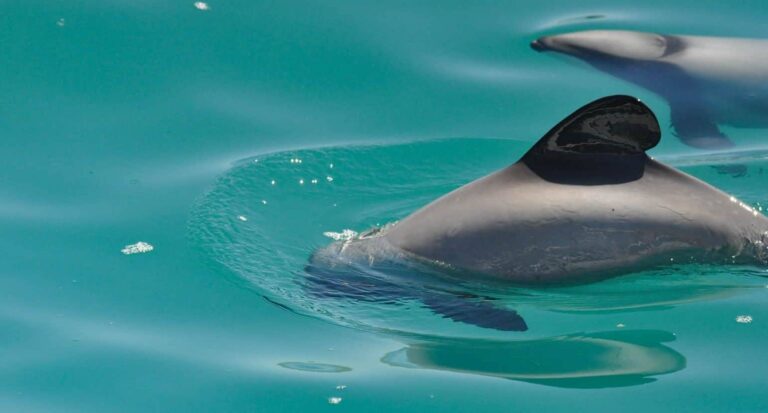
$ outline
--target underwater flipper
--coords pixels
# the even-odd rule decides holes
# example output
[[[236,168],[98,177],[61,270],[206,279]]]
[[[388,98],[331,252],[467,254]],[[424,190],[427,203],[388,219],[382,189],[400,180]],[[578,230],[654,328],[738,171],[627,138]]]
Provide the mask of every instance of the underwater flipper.
[[[443,317],[455,321],[503,331],[526,331],[528,327],[525,321],[516,311],[497,307],[487,301],[477,301],[462,297],[449,294],[427,293],[422,298],[424,306]]]
[[[682,142],[689,146],[702,149],[723,149],[732,148],[734,145],[725,134],[722,133],[712,118],[710,112],[702,103],[696,102],[692,102],[690,98],[683,101],[670,101],[671,119],[675,134]]]
[[[734,148],[734,144],[726,135],[722,133],[716,124],[711,118],[709,111],[703,105],[690,102],[670,102],[672,124],[676,135],[685,144],[696,148],[713,150]],[[728,175],[737,178],[745,176],[748,169],[746,165],[738,164],[712,166],[718,173]]]
[[[713,150],[734,148],[733,142],[729,140],[727,136],[720,131],[718,127],[710,117],[708,111],[699,105],[681,104],[675,105],[671,104],[671,118],[676,135],[686,144],[696,148]],[[747,173],[748,169],[746,165],[740,164],[730,164],[728,165],[716,165],[711,167],[720,174],[729,175],[735,178],[744,177]]]
[[[341,265],[337,266],[319,264],[311,261],[304,269],[305,275],[301,282],[304,289],[311,297],[329,299],[350,299],[367,302],[390,303],[394,304],[408,297],[408,290],[402,286],[377,278],[350,265]]]

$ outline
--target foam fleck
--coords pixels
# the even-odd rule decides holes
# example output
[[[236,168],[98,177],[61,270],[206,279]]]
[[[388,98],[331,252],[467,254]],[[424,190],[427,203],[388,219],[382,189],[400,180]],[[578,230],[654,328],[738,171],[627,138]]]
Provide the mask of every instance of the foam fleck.
[[[358,236],[358,232],[354,231],[350,229],[345,229],[341,232],[333,232],[329,231],[322,234],[327,237],[328,237],[337,241],[346,241]]]
[[[751,316],[749,315],[739,315],[735,319],[737,323],[746,324],[748,324],[752,322],[753,320]]]
[[[151,251],[155,248],[151,244],[141,241],[134,244],[127,245],[120,251],[126,255],[130,255],[140,253],[146,253]]]

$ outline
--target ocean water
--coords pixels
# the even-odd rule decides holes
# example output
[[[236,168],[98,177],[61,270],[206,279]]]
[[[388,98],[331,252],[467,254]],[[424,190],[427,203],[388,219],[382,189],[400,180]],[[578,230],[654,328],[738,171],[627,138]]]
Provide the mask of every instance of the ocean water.
[[[601,96],[620,93],[638,96],[655,111],[663,128],[662,142],[650,154],[718,187],[761,211],[768,205],[768,146],[764,129],[723,128],[737,146],[725,152],[700,151],[680,144],[669,127],[669,107],[659,96],[568,59],[532,51],[528,42],[542,35],[593,28],[617,28],[683,34],[768,38],[764,2],[665,1],[631,2],[309,2],[90,0],[63,2],[30,0],[2,3],[0,77],[1,170],[0,237],[0,410],[11,412],[361,411],[371,409],[402,411],[767,411],[768,277],[765,268],[680,264],[588,285],[544,289],[520,288],[485,291],[526,318],[528,332],[506,332],[457,323],[434,314],[412,297],[380,301],[312,296],[304,286],[306,264],[313,251],[341,237],[396,221],[436,197],[517,160],[549,128],[581,105]]]

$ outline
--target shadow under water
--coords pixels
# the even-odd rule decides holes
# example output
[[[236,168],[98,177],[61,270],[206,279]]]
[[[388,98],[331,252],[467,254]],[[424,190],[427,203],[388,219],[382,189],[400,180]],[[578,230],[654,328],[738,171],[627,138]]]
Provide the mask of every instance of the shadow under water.
[[[399,367],[431,369],[495,377],[557,387],[578,388],[598,388],[631,386],[655,381],[654,376],[672,373],[686,368],[686,358],[681,354],[663,343],[675,341],[675,336],[668,332],[656,330],[627,330],[567,335],[528,341],[516,341],[449,339],[415,343],[384,356],[381,362]]]

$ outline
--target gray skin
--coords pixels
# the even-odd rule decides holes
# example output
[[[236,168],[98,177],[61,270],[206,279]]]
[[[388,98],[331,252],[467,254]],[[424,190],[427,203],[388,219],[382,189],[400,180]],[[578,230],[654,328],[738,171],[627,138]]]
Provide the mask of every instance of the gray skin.
[[[768,220],[751,207],[701,181],[649,158],[644,152],[657,144],[660,138],[659,125],[653,113],[637,99],[627,96],[611,96],[592,102],[567,117],[536,143],[517,163],[445,195],[397,223],[350,240],[337,242],[315,251],[306,266],[302,284],[310,296],[322,299],[344,299],[395,304],[407,300],[417,301],[435,313],[454,321],[505,331],[526,331],[527,323],[515,310],[496,304],[494,298],[464,290],[460,281],[483,276],[511,284],[548,284],[583,283],[664,264],[686,262],[767,264]],[[651,301],[657,304],[671,299],[654,295]],[[632,302],[619,305],[626,308],[646,305]]]
[[[768,69],[764,63],[768,60],[768,40],[755,39],[668,35],[620,30],[593,30],[542,37],[532,42],[531,46],[538,51],[553,51],[576,57],[600,70],[643,87],[665,99],[670,105],[672,123],[676,133],[684,143],[695,147],[711,149],[729,147],[733,144],[720,130],[718,125],[730,125],[735,127],[768,128]]]
[[[729,195],[695,178],[651,159],[643,152],[656,145],[660,137],[658,123],[648,108],[633,97],[613,96],[596,101],[580,109],[549,132],[517,163],[466,185],[436,200],[396,224],[383,235],[388,243],[412,256],[442,263],[450,267],[516,283],[537,284],[592,281],[632,270],[671,263],[700,262],[765,264],[768,221],[763,215]]]

